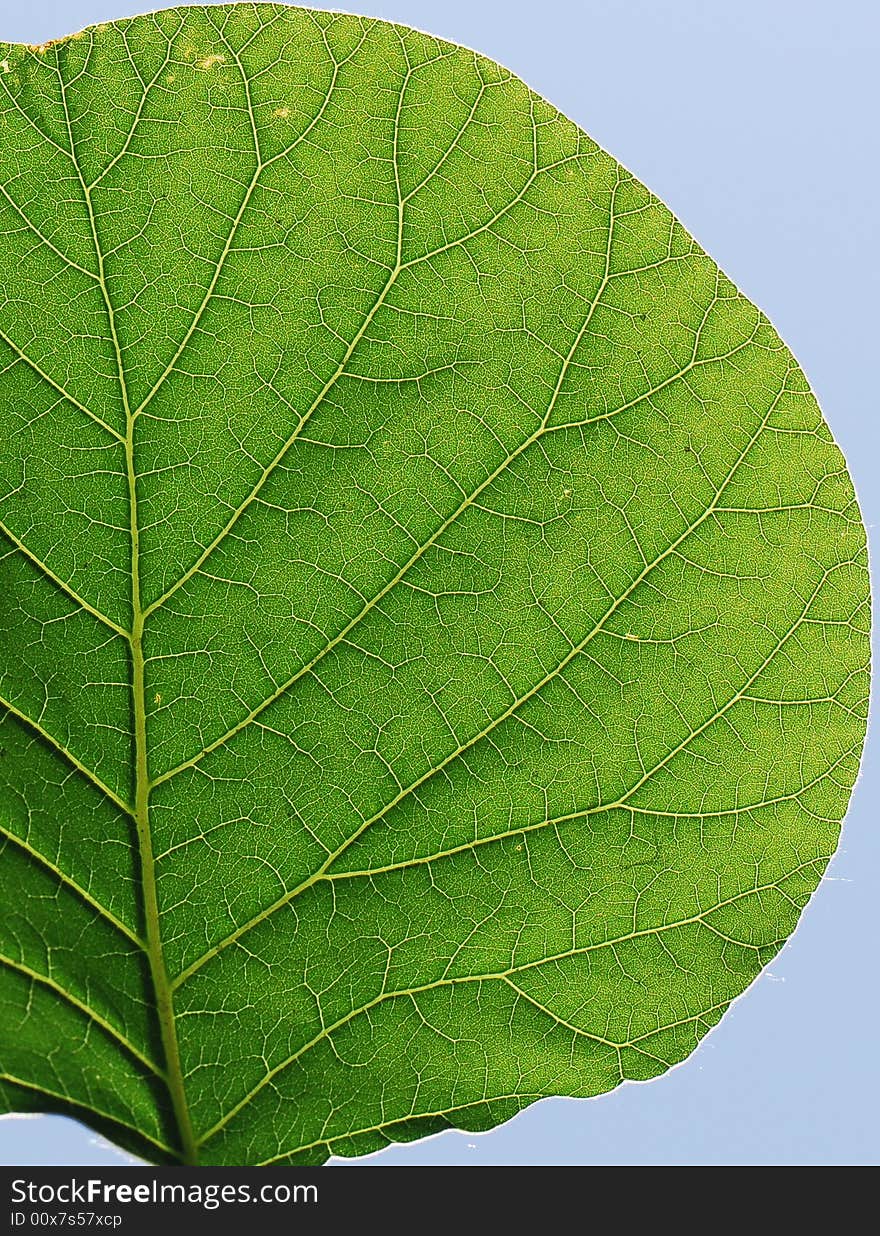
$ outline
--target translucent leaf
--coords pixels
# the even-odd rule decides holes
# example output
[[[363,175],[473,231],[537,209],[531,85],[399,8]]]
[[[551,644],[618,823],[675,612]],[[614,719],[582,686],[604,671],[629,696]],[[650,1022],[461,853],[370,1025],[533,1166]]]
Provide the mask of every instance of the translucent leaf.
[[[474,53],[395,25],[268,4],[174,10],[96,28],[48,47],[0,47],[0,551],[1,1105],[74,1114],[154,1162],[314,1163],[447,1128],[487,1129],[544,1095],[592,1096],[681,1062],[784,944],[834,850],[864,741],[868,679],[868,586],[864,530],[846,469],[802,373],[772,328],[641,183],[506,70]]]

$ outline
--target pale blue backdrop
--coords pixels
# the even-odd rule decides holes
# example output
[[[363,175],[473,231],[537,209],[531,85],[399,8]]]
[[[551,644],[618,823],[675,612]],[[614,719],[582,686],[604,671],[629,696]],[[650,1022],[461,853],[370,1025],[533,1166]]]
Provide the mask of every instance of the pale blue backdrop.
[[[741,288],[767,312],[806,369],[854,475],[877,555],[876,525],[880,511],[880,424],[877,395],[880,177],[876,136],[880,6],[869,0],[542,0],[346,0],[348,10],[407,23],[479,50],[508,66],[589,132],[661,197]],[[791,943],[688,1062],[650,1085],[628,1086],[595,1101],[547,1100],[485,1137],[452,1133],[370,1158],[374,1164],[870,1164],[880,1159],[877,946],[880,869],[878,740],[875,726],[840,850]],[[65,1119],[0,1121],[0,1163],[82,1165],[123,1161],[83,1128]],[[38,42],[151,7],[150,0],[0,0],[0,40]]]

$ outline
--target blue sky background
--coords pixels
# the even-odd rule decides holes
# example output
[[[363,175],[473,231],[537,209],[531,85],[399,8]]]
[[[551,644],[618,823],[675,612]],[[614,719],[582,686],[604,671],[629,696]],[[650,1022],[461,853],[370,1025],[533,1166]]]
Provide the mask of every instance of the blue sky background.
[[[868,0],[543,0],[348,0],[337,7],[416,26],[479,50],[506,65],[567,114],[657,193],[737,284],[767,313],[806,370],[853,473],[876,556],[880,498],[880,419],[877,406],[878,256],[877,62],[880,57],[880,5]],[[878,742],[875,725],[839,851],[790,944],[685,1065],[646,1085],[628,1085],[595,1101],[547,1100],[487,1136],[451,1133],[363,1160],[372,1164],[876,1164],[880,1158],[880,1082],[876,1030],[880,1015],[876,962],[880,863]],[[0,1120],[0,1164],[118,1165],[125,1160],[72,1120],[42,1118]],[[0,0],[0,40],[40,42],[88,25],[157,7],[148,0]]]

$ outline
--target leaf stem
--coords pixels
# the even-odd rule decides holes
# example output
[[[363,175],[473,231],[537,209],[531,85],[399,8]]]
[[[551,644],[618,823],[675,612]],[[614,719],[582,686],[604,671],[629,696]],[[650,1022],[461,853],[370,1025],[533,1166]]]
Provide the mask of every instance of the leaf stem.
[[[135,819],[138,841],[144,907],[146,944],[165,1064],[165,1076],[180,1141],[182,1164],[192,1166],[198,1163],[198,1150],[189,1112],[177,1038],[172,993],[162,942],[155,869],[149,814],[150,779],[148,766],[145,693],[145,661],[143,643],[145,617],[141,597],[139,528],[134,444],[135,422],[127,395],[120,351],[117,344],[119,370],[127,421],[125,448],[130,518],[132,601],[132,622],[130,643],[132,664],[132,705],[135,741]]]
[[[144,902],[146,943],[166,1068],[166,1078],[181,1144],[184,1165],[195,1165],[199,1159],[186,1097],[174,1016],[173,999],[162,944],[152,843],[149,821],[149,793],[144,696],[143,618],[135,587],[134,621],[131,644],[133,673],[132,686],[135,726],[136,770],[135,817],[137,830]],[[137,562],[137,537],[136,516],[132,513],[133,563]],[[135,568],[132,579],[136,584],[137,572]],[[137,509],[132,499],[133,513]]]
[[[86,184],[78,159],[63,77],[58,70],[61,96],[70,143],[70,153],[83,192],[97,263],[98,281],[107,314],[126,426],[124,445],[130,521],[132,616],[130,639],[132,666],[132,708],[135,743],[135,819],[138,841],[145,920],[145,938],[165,1064],[164,1072],[181,1147],[180,1157],[184,1165],[195,1165],[199,1159],[187,1102],[174,1016],[172,993],[163,950],[149,814],[150,785],[148,771],[143,637],[145,616],[141,598],[139,529],[134,442],[136,417],[131,406],[115,312],[107,284],[105,262],[92,197],[92,187]]]

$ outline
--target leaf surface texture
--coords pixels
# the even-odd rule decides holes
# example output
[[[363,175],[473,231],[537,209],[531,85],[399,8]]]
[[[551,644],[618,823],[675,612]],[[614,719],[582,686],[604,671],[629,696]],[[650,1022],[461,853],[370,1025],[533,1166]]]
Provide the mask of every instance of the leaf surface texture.
[[[389,23],[263,4],[173,10],[102,26],[45,48],[0,47],[0,880],[0,1106],[75,1114],[154,1162],[316,1163],[452,1127],[485,1130],[544,1095],[592,1096],[681,1062],[786,941],[835,848],[864,741],[868,685],[868,589],[864,530],[847,470],[800,369],[773,329],[652,194],[577,128],[500,66],[472,52]]]

